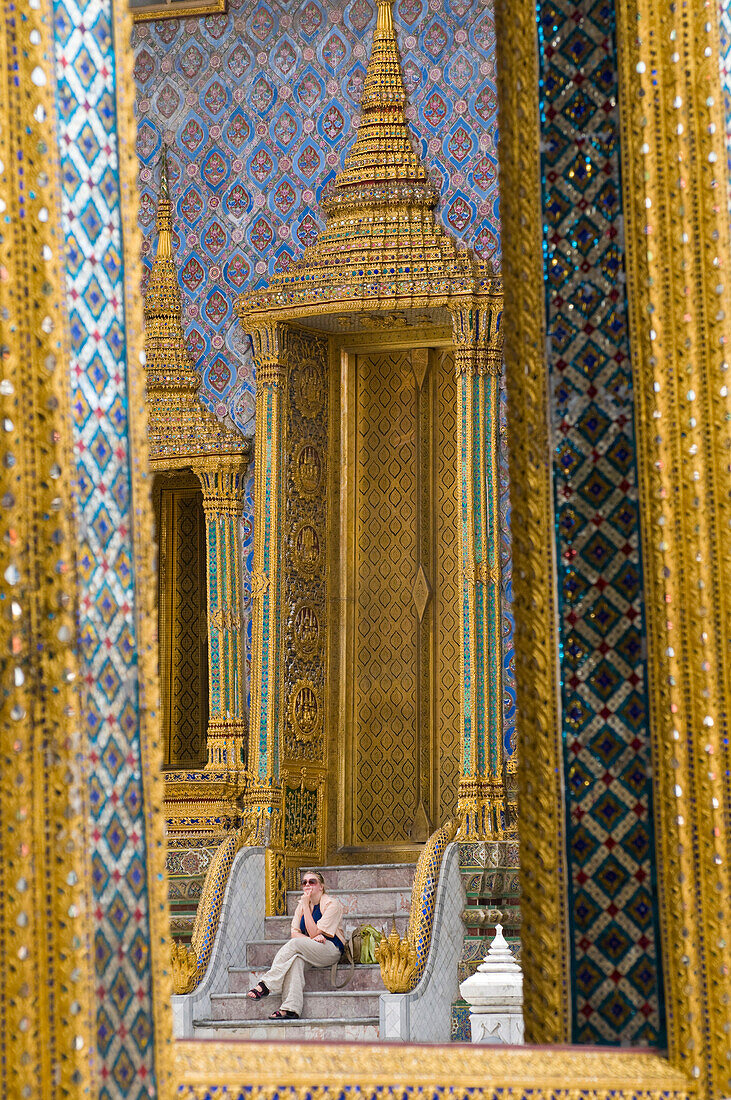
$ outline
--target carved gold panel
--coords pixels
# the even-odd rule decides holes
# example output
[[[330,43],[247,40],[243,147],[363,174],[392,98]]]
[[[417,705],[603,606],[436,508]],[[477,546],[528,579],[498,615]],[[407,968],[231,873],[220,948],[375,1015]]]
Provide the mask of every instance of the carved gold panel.
[[[285,429],[286,483],[284,548],[285,571],[283,618],[285,625],[283,722],[283,838],[288,881],[295,882],[297,865],[324,858],[325,826],[324,822],[326,659],[325,635],[327,616],[326,584],[327,552],[330,540],[326,516],[328,436],[327,363],[327,343],[323,338],[294,331],[290,334],[290,357],[286,391]]]
[[[331,768],[330,795],[339,824],[337,846],[352,858],[390,851],[400,859],[411,856],[436,825],[455,809],[459,766],[458,520],[454,366],[450,353],[425,348],[345,355],[341,416],[332,420],[342,430],[337,498],[339,541],[331,574],[338,579],[338,592],[329,605],[340,610],[338,633],[332,626],[334,678],[341,684],[330,742],[339,747]]]

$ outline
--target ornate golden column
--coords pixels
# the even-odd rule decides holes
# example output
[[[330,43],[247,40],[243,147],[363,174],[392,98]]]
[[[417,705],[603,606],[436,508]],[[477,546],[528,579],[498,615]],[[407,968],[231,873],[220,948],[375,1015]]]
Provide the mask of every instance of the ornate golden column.
[[[499,474],[498,470],[500,377],[502,370],[502,288],[493,281],[489,295],[452,306],[458,403],[459,467],[462,513],[461,694],[461,771],[458,806],[459,839],[498,839],[514,828],[514,815],[508,808],[504,770],[505,755],[502,737],[502,622],[500,554]]]
[[[233,794],[243,789],[246,763],[246,691],[244,661],[244,621],[242,616],[241,567],[242,549],[240,527],[243,508],[247,462],[239,457],[227,458],[213,456],[194,462],[193,468],[202,484],[206,530],[208,634],[209,718],[207,741],[207,770],[229,772]]]
[[[287,378],[289,329],[285,324],[272,323],[251,328],[256,374],[256,409],[257,443],[255,448],[254,527],[254,566],[252,576],[252,667],[249,760],[248,764],[250,781],[245,798],[244,828],[248,845],[269,844],[278,847],[281,818],[280,759],[282,648],[283,627],[282,620],[284,484],[283,453],[285,422],[284,388]]]

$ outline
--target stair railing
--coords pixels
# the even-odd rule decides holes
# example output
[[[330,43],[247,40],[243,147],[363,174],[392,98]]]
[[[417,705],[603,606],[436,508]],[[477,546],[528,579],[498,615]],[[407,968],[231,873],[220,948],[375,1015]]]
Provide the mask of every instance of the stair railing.
[[[396,928],[395,920],[390,934],[381,939],[376,949],[376,956],[379,962],[383,981],[387,989],[393,993],[406,993],[415,988],[424,973],[431,943],[438,883],[445,850],[457,833],[458,822],[450,821],[429,836],[417,862],[408,923],[405,937],[401,937]]]
[[[174,994],[188,994],[195,990],[205,973],[210,960],[219,923],[224,895],[235,856],[244,845],[245,837],[241,829],[228,834],[218,847],[208,868],[196,914],[190,947],[172,940],[170,953]]]

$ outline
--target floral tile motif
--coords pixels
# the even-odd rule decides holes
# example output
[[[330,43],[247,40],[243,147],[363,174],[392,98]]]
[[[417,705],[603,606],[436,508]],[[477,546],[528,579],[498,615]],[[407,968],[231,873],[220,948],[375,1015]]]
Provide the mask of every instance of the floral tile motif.
[[[313,0],[293,5],[283,0],[230,0],[228,15],[135,25],[135,75],[138,91],[141,223],[145,235],[144,258],[150,264],[159,153],[163,140],[171,147],[170,172],[176,203],[178,260],[184,294],[184,320],[189,343],[203,376],[203,395],[210,408],[223,417],[228,409],[242,429],[250,427],[229,397],[254,388],[251,372],[230,347],[234,299],[246,287],[261,284],[275,271],[288,267],[314,238],[320,226],[317,209],[321,188],[338,169],[355,132],[376,11],[375,0]],[[445,6],[432,0],[398,0],[395,14],[414,136],[442,194],[439,214],[447,229],[499,265],[499,224],[494,24],[491,0],[465,0]]]
[[[538,0],[541,91],[541,130],[545,273],[552,407],[553,458],[562,668],[563,740],[571,929],[573,1042],[663,1046],[665,1031],[656,888],[646,662],[643,646],[643,583],[640,547],[632,378],[624,283],[614,4],[608,0]]]

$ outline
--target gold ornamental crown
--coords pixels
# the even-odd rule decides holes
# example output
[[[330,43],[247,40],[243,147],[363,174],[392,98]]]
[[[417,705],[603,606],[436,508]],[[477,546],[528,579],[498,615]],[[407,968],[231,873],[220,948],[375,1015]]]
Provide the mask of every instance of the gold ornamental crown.
[[[160,186],[156,219],[157,247],[144,298],[145,344],[147,388],[148,433],[152,463],[165,467],[186,464],[192,456],[212,454],[248,454],[251,444],[236,431],[222,424],[201,404],[198,394],[200,379],[191,362],[183,330],[181,294],[172,246],[173,221],[168,172],[167,148],[163,146],[160,161]]]
[[[439,197],[422,162],[413,147],[405,112],[406,98],[390,0],[378,0],[378,14],[361,104],[361,115],[356,138],[342,168],[320,202],[327,223],[316,240],[290,269],[275,275],[267,287],[241,294],[236,310],[245,328],[251,331],[264,321],[311,318],[310,323],[318,325],[317,317],[358,313],[372,316],[375,311],[404,311],[456,305],[499,290],[499,280],[437,223],[434,210]]]

